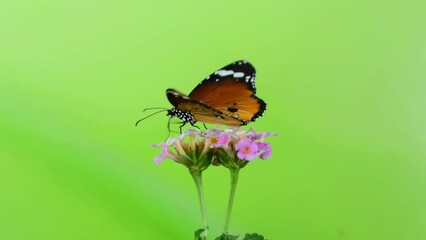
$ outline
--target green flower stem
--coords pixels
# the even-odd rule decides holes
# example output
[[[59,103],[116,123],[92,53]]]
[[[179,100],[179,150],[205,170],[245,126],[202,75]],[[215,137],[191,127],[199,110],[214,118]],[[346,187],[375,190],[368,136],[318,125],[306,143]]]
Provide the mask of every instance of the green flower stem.
[[[203,234],[205,238],[203,239],[208,239],[208,229],[209,229],[208,225],[207,214],[206,205],[202,181],[202,171],[197,169],[196,170],[192,169],[191,168],[190,172],[194,180],[197,189],[201,212],[203,224],[204,231]]]
[[[233,205],[236,189],[238,180],[239,172],[240,169],[238,168],[228,168],[230,169],[231,179],[231,186],[229,198],[228,205],[226,220],[223,232],[225,234],[229,233],[228,232],[231,216]]]

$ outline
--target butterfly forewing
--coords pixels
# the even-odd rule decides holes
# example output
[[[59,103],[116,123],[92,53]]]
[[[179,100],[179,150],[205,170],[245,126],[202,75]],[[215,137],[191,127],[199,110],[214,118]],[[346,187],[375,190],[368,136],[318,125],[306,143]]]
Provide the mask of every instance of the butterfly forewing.
[[[180,103],[187,102],[190,100],[189,97],[182,93],[174,89],[169,88],[169,89],[166,90],[166,95],[169,101],[174,107],[178,107]]]
[[[253,91],[254,95],[256,92],[254,80],[255,78],[255,70],[253,66],[248,62],[244,60],[240,60],[242,61],[237,61],[226,66],[218,70],[207,77],[201,82],[193,90],[189,95],[195,98],[202,98],[204,93],[208,92],[209,90],[213,90],[223,84],[222,80],[229,79],[235,79],[235,81],[242,82],[251,83],[247,86]]]
[[[256,91],[255,84],[255,70],[253,66],[246,61],[237,61],[215,72],[202,81],[188,96],[192,99],[196,99],[227,115],[240,120],[244,122],[253,121],[258,117],[261,116],[266,107],[266,105],[264,101],[255,96]]]
[[[263,114],[266,107],[266,103],[256,96],[255,79],[255,69],[251,64],[244,60],[237,61],[222,68],[204,79],[188,96],[173,89],[168,89],[166,93],[169,101],[175,108],[169,111],[169,116],[175,116],[187,123],[193,123],[197,121],[206,123],[219,124],[230,126],[238,126],[247,124]]]

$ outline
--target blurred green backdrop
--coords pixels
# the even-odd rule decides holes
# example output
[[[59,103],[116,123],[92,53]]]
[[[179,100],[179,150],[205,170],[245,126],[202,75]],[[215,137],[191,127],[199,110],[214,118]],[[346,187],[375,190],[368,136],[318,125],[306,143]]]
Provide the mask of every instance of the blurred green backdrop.
[[[424,1],[310,1],[179,1],[19,0],[0,0],[0,239],[192,239],[193,231],[202,225],[194,184],[186,169],[170,161],[155,166],[152,161],[160,150],[150,148],[149,144],[162,142],[167,136],[167,117],[159,115],[145,121],[136,129],[133,124],[144,115],[141,110],[146,107],[169,107],[164,89],[172,87],[188,93],[207,75],[234,60],[249,59],[257,69],[258,95],[268,103],[266,114],[252,125],[258,130],[279,132],[280,136],[269,139],[273,146],[273,157],[267,161],[254,161],[241,172],[230,233],[260,232],[270,239],[313,240],[426,240],[426,147],[426,93],[426,22]],[[223,168],[211,168],[205,174],[205,187],[212,235],[218,235],[223,226],[228,194],[229,173]]]

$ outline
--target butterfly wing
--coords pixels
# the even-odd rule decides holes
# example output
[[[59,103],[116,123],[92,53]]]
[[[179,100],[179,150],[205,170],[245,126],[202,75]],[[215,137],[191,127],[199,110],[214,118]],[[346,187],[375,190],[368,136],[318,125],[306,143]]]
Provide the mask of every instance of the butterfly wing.
[[[185,122],[191,122],[191,118],[196,121],[204,122],[205,123],[220,124],[230,126],[238,126],[242,124],[241,120],[232,117],[220,111],[215,109],[208,105],[195,99],[192,99],[184,94],[176,90],[172,89],[168,89],[166,92],[168,99],[177,110],[175,111],[174,115],[179,118]],[[191,115],[185,114],[189,112]]]
[[[266,108],[266,103],[261,99],[256,96],[255,77],[255,69],[249,62],[242,60],[228,65],[215,72],[206,78],[190,93],[188,97],[206,105],[222,113],[225,117],[220,119],[226,122],[230,120],[229,124],[223,123],[219,124],[234,126],[236,121],[240,123],[235,126],[244,125],[255,120],[262,115]],[[198,116],[194,113],[194,117],[203,119],[206,122],[213,122],[213,118],[219,118],[213,114],[209,114],[204,111],[202,116]]]

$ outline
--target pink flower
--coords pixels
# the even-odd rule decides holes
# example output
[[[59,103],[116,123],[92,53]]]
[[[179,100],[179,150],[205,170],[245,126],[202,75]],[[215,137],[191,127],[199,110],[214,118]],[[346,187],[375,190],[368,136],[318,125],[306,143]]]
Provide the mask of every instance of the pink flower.
[[[256,142],[260,155],[259,156],[261,159],[266,160],[266,159],[271,157],[272,150],[270,144],[265,142]]]
[[[264,142],[265,137],[277,135],[276,133],[264,132],[257,132],[252,128],[248,131],[236,128],[228,128],[222,129],[218,127],[202,131],[198,129],[187,129],[181,135],[167,139],[163,144],[150,145],[154,147],[161,148],[161,154],[155,157],[154,164],[160,164],[166,158],[171,159],[178,163],[182,164],[191,169],[196,168],[205,169],[211,164],[218,165],[222,165],[229,168],[237,166],[244,167],[247,163],[247,161],[251,161],[258,157],[264,160],[271,157],[271,144]]]
[[[155,157],[154,162],[155,164],[159,164],[167,157],[169,150],[168,152],[168,148],[167,144],[162,144],[162,151],[160,155]]]
[[[227,133],[223,132],[216,137],[216,143],[215,143],[211,145],[210,144],[210,148],[227,148],[229,143],[231,139],[229,135]]]
[[[264,132],[259,133],[257,132],[252,128],[247,132],[247,138],[251,140],[252,141],[263,141],[265,137],[272,136],[278,135],[276,133]]]
[[[243,138],[235,144],[235,148],[237,151],[237,155],[239,159],[242,159],[250,161],[254,159],[259,156],[258,152],[258,148],[257,144],[250,141],[249,139]]]
[[[240,128],[236,129],[232,132],[232,138],[235,139],[242,139],[246,137],[247,135],[247,131],[243,129],[238,129]]]
[[[167,144],[165,143],[161,144],[155,145],[150,145],[153,147],[160,147],[161,145],[162,150],[161,154],[155,157],[154,159],[154,163],[156,164],[160,164],[165,158],[169,158],[173,160],[177,161],[176,155],[172,153],[169,149]]]

